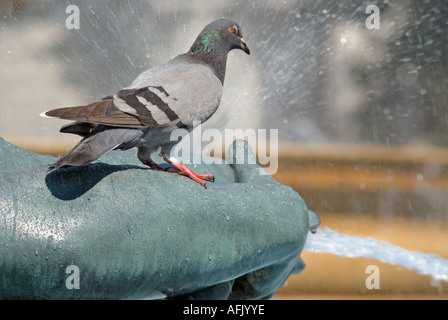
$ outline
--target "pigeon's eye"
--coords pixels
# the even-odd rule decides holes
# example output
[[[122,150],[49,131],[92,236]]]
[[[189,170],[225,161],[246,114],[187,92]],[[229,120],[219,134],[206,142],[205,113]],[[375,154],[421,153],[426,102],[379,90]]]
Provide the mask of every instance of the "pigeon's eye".
[[[237,34],[238,30],[236,26],[232,26],[230,30],[232,32],[230,33]]]

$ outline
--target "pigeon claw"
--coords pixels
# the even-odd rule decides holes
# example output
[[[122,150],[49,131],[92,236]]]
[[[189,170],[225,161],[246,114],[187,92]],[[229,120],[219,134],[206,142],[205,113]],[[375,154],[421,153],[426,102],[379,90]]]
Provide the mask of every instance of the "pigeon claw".
[[[181,163],[177,163],[179,164],[173,164],[174,168],[172,168],[172,172],[178,172],[178,174],[186,176],[199,183],[205,188],[207,187],[206,184],[205,179],[210,180],[209,175],[204,175],[198,174],[194,172]]]
[[[181,175],[187,176],[200,184],[205,188],[207,188],[207,186],[205,180],[208,180],[214,182],[214,176],[210,174],[200,174],[196,173],[190,169],[180,162],[173,158],[168,158],[167,156],[163,155],[162,154],[163,159],[168,163],[174,166],[167,169],[169,170],[166,171],[172,172],[176,172]]]

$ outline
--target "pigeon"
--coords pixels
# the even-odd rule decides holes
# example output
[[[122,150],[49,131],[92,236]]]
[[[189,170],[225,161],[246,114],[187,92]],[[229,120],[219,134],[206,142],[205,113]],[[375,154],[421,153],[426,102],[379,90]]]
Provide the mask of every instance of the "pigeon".
[[[250,51],[243,37],[240,25],[233,20],[221,18],[210,23],[199,34],[189,51],[170,60],[165,64],[148,69],[137,76],[130,86],[100,100],[83,106],[59,108],[43,112],[41,116],[76,121],[62,126],[60,132],[80,135],[84,138],[67,153],[50,166],[50,170],[65,167],[86,165],[113,150],[125,150],[136,147],[138,160],[153,169],[174,172],[188,177],[206,187],[206,180],[214,181],[213,175],[195,173],[171,155],[171,151],[181,140],[171,141],[170,136],[173,130],[181,128],[188,133],[196,126],[208,120],[218,108],[222,96],[228,52],[234,49],[240,49],[250,56]],[[151,154],[160,148],[159,156],[166,162],[172,165],[167,168],[162,167],[151,159]]]

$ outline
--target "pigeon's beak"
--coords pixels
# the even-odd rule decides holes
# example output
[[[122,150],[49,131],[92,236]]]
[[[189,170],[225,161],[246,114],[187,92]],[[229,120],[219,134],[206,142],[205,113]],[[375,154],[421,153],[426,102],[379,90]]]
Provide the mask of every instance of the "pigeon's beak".
[[[240,42],[240,47],[243,51],[249,55],[250,55],[250,50],[247,45],[245,40],[243,39],[245,38],[240,38],[241,44]]]

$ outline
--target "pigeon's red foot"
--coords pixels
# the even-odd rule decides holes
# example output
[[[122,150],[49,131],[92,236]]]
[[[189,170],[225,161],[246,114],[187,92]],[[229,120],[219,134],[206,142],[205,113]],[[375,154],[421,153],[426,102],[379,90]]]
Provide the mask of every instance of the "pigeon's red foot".
[[[159,165],[155,162],[150,159],[151,160],[141,159],[139,158],[140,161],[144,164],[148,166],[152,169],[160,171],[166,171],[166,168],[163,167]]]
[[[214,181],[214,179],[213,175],[209,174],[199,174],[194,172],[190,169],[188,168],[176,159],[174,158],[169,158],[165,155],[161,155],[166,162],[174,166],[175,167],[168,168],[167,171],[174,172],[178,173],[179,174],[187,176],[193,180],[199,183],[204,187],[206,188],[206,182],[203,180],[207,180]]]

